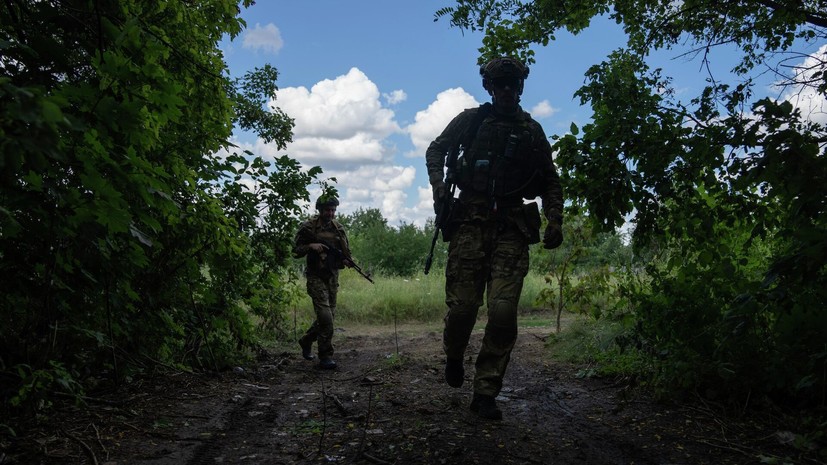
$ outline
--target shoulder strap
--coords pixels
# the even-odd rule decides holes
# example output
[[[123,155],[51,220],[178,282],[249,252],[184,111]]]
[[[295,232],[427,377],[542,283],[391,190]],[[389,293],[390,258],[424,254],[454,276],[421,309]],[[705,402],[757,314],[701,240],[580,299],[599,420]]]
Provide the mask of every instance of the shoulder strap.
[[[445,165],[447,169],[445,181],[447,185],[454,185],[457,177],[459,168],[457,165],[460,152],[467,153],[484,119],[489,115],[492,106],[489,102],[479,106],[470,123],[465,129],[449,152],[448,156],[445,161]]]
[[[486,104],[480,105],[470,124],[460,138],[459,142],[461,147],[467,151],[474,139],[484,119],[490,114],[492,105],[489,101]]]

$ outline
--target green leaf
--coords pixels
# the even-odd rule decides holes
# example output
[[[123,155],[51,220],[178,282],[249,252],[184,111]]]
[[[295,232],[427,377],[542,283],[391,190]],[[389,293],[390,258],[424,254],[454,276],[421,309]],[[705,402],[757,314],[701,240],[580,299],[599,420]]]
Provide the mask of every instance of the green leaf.
[[[40,101],[41,105],[43,120],[47,123],[55,123],[64,121],[64,117],[63,113],[58,105],[48,99],[44,99]]]

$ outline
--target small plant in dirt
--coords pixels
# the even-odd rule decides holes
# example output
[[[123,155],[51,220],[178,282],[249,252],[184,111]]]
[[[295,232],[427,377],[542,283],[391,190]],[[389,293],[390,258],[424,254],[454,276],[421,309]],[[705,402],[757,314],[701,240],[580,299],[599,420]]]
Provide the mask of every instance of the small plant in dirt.
[[[398,353],[390,353],[385,356],[385,364],[393,369],[401,369],[405,365],[406,359],[404,354]]]
[[[295,434],[321,434],[324,426],[322,422],[315,420],[311,419],[300,424],[296,427]]]

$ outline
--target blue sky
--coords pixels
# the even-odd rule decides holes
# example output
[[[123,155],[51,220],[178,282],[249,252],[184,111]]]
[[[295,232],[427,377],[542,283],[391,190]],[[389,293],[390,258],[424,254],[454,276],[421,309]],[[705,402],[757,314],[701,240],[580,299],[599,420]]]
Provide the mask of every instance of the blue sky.
[[[325,177],[336,176],[341,199],[340,213],[350,213],[359,208],[378,208],[393,226],[403,222],[423,225],[433,212],[424,159],[425,148],[459,111],[491,100],[481,86],[476,61],[482,36],[450,27],[446,18],[434,22],[434,11],[452,4],[447,0],[355,0],[289,0],[281,2],[263,1],[241,12],[248,28],[236,39],[220,44],[231,72],[235,77],[268,63],[279,69],[278,90],[274,104],[296,120],[293,141],[283,152],[262,143],[249,134],[237,133],[235,142],[257,154],[276,157],[286,153],[307,167],[321,165]],[[573,98],[573,94],[583,83],[586,70],[625,43],[622,29],[610,21],[595,21],[589,29],[575,37],[562,31],[548,47],[536,48],[536,63],[531,66],[521,105],[541,123],[548,136],[567,133],[572,122],[581,125],[587,123],[592,111]],[[662,66],[674,77],[677,90],[691,97],[698,94],[708,74],[698,62],[678,58],[679,51],[667,51],[652,56],[652,67]],[[711,60],[721,76],[735,64],[725,51],[716,51]]]

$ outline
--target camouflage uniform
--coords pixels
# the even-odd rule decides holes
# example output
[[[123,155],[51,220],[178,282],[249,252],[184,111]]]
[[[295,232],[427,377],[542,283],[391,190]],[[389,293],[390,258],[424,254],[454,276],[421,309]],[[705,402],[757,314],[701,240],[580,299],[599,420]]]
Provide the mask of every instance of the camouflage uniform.
[[[310,243],[324,242],[342,251],[346,256],[350,256],[349,245],[345,231],[341,224],[334,220],[325,225],[318,216],[303,223],[296,234],[293,249],[294,256],[298,258],[306,256],[306,268],[305,272],[307,292],[313,303],[316,319],[300,340],[300,344],[311,344],[318,341],[318,355],[321,360],[332,358],[334,351],[332,340],[337,299],[339,270],[345,267],[341,258],[330,252],[317,253],[308,247]]]
[[[487,295],[488,319],[481,348],[477,357],[473,389],[475,394],[496,397],[502,388],[503,379],[517,335],[517,306],[529,264],[528,245],[539,242],[540,217],[536,202],[524,204],[523,199],[541,198],[545,216],[559,228],[562,221],[562,193],[556,168],[552,160],[550,144],[541,126],[520,108],[513,115],[501,115],[488,104],[461,112],[431,144],[426,153],[426,162],[431,185],[442,184],[443,168],[448,152],[468,138],[467,131],[474,126],[475,115],[483,110],[486,114],[472,140],[454,167],[457,187],[460,191],[449,225],[442,233],[450,239],[446,272],[446,303],[448,307],[443,336],[444,352],[449,360],[462,360],[486,291]]]

